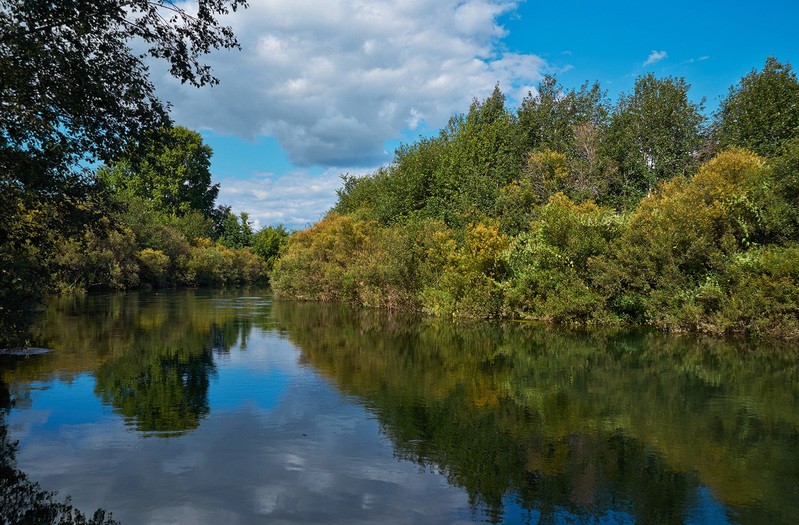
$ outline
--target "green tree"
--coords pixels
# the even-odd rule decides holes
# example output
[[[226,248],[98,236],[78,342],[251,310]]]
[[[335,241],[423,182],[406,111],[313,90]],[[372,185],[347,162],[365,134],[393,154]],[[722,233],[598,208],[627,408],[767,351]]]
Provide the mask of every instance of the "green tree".
[[[672,78],[658,79],[651,73],[636,79],[632,93],[622,94],[612,115],[604,148],[609,157],[615,160],[619,166],[623,193],[630,203],[636,202],[655,187],[658,181],[667,180],[677,175],[687,173],[694,167],[696,154],[701,144],[704,120],[701,113],[704,100],[697,104],[690,101],[687,94],[691,86],[682,78]]]
[[[213,152],[209,145],[204,144],[200,134],[181,126],[177,126],[134,148],[118,162],[103,168],[98,173],[99,177],[125,199],[137,198],[150,203],[153,209],[169,215],[182,216],[194,211],[210,216],[220,185],[211,183],[210,160]]]
[[[515,115],[505,108],[505,97],[497,85],[491,96],[483,101],[474,100],[467,114],[452,118],[446,132],[446,146],[440,157],[439,166],[434,175],[433,189],[427,203],[428,215],[445,220],[448,224],[463,227],[470,222],[495,214],[495,202],[501,188],[517,177],[522,164],[522,145]]]
[[[212,49],[238,47],[230,28],[219,25],[215,18],[247,4],[244,0],[201,0],[195,14],[168,0],[72,0],[56,2],[45,0],[0,0],[0,173],[27,187],[52,188],[77,161],[88,158],[109,161],[121,154],[131,139],[140,141],[149,130],[164,127],[169,121],[164,104],[156,97],[145,62],[146,55],[167,61],[172,76],[196,86],[217,82],[200,58]],[[130,46],[134,40],[149,46],[145,54],[134,53]]]
[[[282,251],[286,247],[290,234],[282,225],[264,227],[253,236],[252,243],[252,251],[266,261],[267,271],[271,271],[275,262]]]
[[[518,110],[518,120],[526,149],[546,148],[563,153],[576,154],[578,149],[574,134],[575,127],[589,124],[602,131],[606,127],[610,109],[606,94],[597,82],[591,85],[584,83],[579,90],[564,91],[563,87],[559,85],[555,77],[547,75],[539,84],[535,96],[531,93],[523,100]]]
[[[720,146],[725,147],[736,146],[746,148],[765,156],[771,156],[779,153],[782,144],[787,140],[799,137],[799,82],[789,63],[783,64],[772,56],[767,59],[762,71],[753,70],[736,85],[731,87],[715,116],[717,137]]]
[[[233,214],[229,206],[220,207],[223,215],[218,233],[218,240],[220,244],[229,248],[241,248],[251,246],[253,235],[252,226],[249,220],[249,216],[246,212],[242,212],[238,215]]]

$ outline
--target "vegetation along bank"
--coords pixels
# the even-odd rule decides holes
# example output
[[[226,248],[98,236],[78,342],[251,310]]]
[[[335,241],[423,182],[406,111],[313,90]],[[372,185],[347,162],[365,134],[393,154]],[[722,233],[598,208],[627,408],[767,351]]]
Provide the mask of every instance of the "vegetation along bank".
[[[361,179],[346,176],[335,206],[318,224],[292,235],[273,269],[271,280],[276,296],[295,299],[340,301],[371,307],[421,311],[444,317],[529,319],[580,325],[639,324],[674,331],[747,334],[785,339],[799,338],[799,84],[791,66],[772,57],[730,89],[711,120],[703,116],[703,105],[688,99],[689,86],[682,78],[643,76],[612,105],[598,83],[567,91],[549,76],[514,110],[509,110],[498,86],[487,100],[473,102],[467,114],[455,115],[438,135],[399,148],[392,163]]]

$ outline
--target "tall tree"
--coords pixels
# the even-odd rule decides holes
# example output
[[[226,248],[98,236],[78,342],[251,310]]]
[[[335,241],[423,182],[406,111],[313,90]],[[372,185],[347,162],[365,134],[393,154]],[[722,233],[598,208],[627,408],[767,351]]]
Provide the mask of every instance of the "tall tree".
[[[134,148],[135,153],[123,156],[120,161],[109,167],[102,168],[98,173],[101,178],[123,196],[137,198],[150,203],[155,210],[169,214],[181,216],[191,211],[197,211],[209,217],[219,190],[218,184],[211,185],[210,159],[214,151],[204,143],[200,134],[179,125],[168,130],[165,135]]]
[[[736,85],[731,87],[715,116],[717,138],[720,146],[725,147],[736,146],[746,148],[765,156],[771,156],[779,153],[782,145],[786,140],[799,137],[799,82],[789,63],[783,64],[772,56],[767,59],[762,71],[753,70]]]
[[[441,158],[441,168],[438,172],[437,191],[435,195],[443,205],[444,213],[433,213],[453,225],[493,214],[495,202],[499,189],[517,177],[522,164],[522,146],[518,132],[516,116],[505,108],[505,96],[497,85],[491,95],[483,101],[474,100],[467,114],[451,121],[448,130],[450,140]]]
[[[601,131],[606,127],[610,106],[605,93],[601,89],[598,83],[590,84],[586,82],[577,90],[565,91],[553,76],[545,76],[539,84],[535,96],[531,93],[523,100],[518,110],[518,119],[527,149],[548,149],[567,154],[575,154],[578,149],[575,139],[575,128],[587,125]]]
[[[659,79],[650,73],[637,79],[631,93],[621,95],[611,118],[607,139],[604,143],[608,155],[616,161],[620,168],[624,193],[633,203],[649,191],[660,181],[688,172],[695,165],[695,155],[700,147],[705,119],[702,115],[704,99],[697,104],[690,101],[688,97],[690,86],[684,79],[671,77]]]

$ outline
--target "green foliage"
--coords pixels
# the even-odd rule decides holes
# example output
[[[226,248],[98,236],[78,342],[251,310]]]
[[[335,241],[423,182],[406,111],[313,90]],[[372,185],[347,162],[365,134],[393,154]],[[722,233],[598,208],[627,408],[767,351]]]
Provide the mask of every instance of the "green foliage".
[[[253,233],[251,225],[249,221],[249,215],[245,212],[241,212],[238,216],[232,213],[229,208],[225,207],[223,213],[223,217],[218,237],[218,242],[224,246],[231,248],[242,248],[251,246],[253,237]]]
[[[520,132],[523,138],[525,150],[548,149],[574,157],[578,155],[579,141],[576,136],[575,129],[587,125],[602,131],[606,127],[610,109],[605,93],[601,91],[599,84],[583,84],[579,90],[571,90],[566,93],[553,76],[545,76],[538,86],[536,95],[529,94],[522,102],[518,112],[518,117]]]
[[[619,165],[621,180],[620,196],[631,206],[653,189],[660,182],[676,176],[690,173],[694,165],[694,154],[700,147],[704,118],[701,113],[703,102],[696,104],[689,101],[687,93],[690,87],[683,78],[671,78],[659,79],[649,74],[636,79],[632,93],[621,95],[611,118],[606,140],[602,143],[606,154]]]
[[[172,76],[196,86],[217,82],[209,68],[200,61],[203,55],[217,48],[235,48],[238,44],[229,27],[221,26],[216,18],[247,4],[239,0],[206,0],[198,12],[190,12],[172,2],[127,0],[53,2],[41,0],[0,0],[0,131],[0,207],[7,215],[0,228],[0,332],[18,325],[1,320],[8,314],[32,308],[38,299],[55,288],[53,258],[74,256],[94,274],[86,279],[69,277],[70,281],[102,281],[111,286],[132,282],[125,274],[129,268],[115,268],[107,253],[120,239],[113,240],[104,249],[102,240],[81,238],[99,216],[108,215],[102,206],[96,206],[96,186],[92,184],[94,177],[83,167],[96,161],[115,163],[134,146],[153,136],[151,132],[171,125],[166,105],[157,98],[145,64],[149,57],[165,61]],[[69,249],[94,243],[92,255],[59,253],[62,247]],[[143,45],[144,53],[131,51],[132,43]]]
[[[209,217],[219,190],[218,185],[211,185],[210,161],[212,149],[203,143],[201,135],[184,127],[178,126],[155,135],[131,148],[119,161],[100,170],[97,176],[107,184],[125,201],[138,199],[148,204],[154,211],[169,215],[182,216],[194,211]]]
[[[266,272],[271,272],[275,262],[288,243],[290,233],[282,225],[264,227],[253,236],[252,245],[252,251],[266,262]]]
[[[772,160],[773,176],[768,182],[777,200],[771,208],[773,212],[769,218],[769,222],[773,225],[774,242],[799,241],[799,137],[784,143],[779,155]]]
[[[608,310],[605,298],[593,283],[589,265],[592,258],[608,254],[613,241],[623,230],[624,221],[611,210],[601,208],[591,202],[576,205],[563,194],[556,194],[542,207],[538,218],[532,225],[529,232],[517,236],[507,254],[510,277],[504,284],[506,297],[505,305],[510,316],[566,323],[606,323],[614,321],[614,317]]]
[[[188,283],[203,286],[228,285],[260,281],[267,277],[266,263],[248,248],[229,248],[221,244],[215,243],[209,239],[199,239],[196,246],[190,248],[189,257],[186,263],[186,279]]]
[[[689,181],[678,179],[662,185],[657,192],[643,200],[631,216],[627,229],[621,237],[611,258],[597,261],[596,270],[605,293],[613,298],[614,307],[620,315],[628,315],[639,321],[670,329],[686,329],[723,332],[735,328],[721,311],[733,282],[725,277],[733,261],[750,248],[763,236],[765,207],[770,201],[762,198],[761,185],[769,170],[761,157],[743,150],[729,150],[701,167],[697,175]]]
[[[783,144],[789,140],[799,138],[799,82],[790,65],[781,63],[772,56],[767,59],[761,72],[753,70],[736,85],[731,87],[727,95],[722,102],[716,116],[716,129],[718,141],[722,147],[736,146],[749,149],[761,155],[770,156],[778,154]]]
[[[150,248],[146,248],[137,252],[136,256],[138,260],[141,273],[141,281],[157,287],[165,286],[168,282],[168,270],[170,266],[170,257],[160,250],[154,250]]]
[[[111,228],[109,219],[103,217],[96,227],[87,229],[82,238],[70,238],[61,248],[54,260],[57,268],[57,281],[64,291],[77,291],[91,289],[120,290],[139,285],[139,268],[136,256],[135,235],[128,229],[119,230]]]
[[[541,204],[541,197],[536,191],[530,178],[526,177],[520,180],[516,180],[500,189],[496,202],[497,217],[503,232],[512,235],[516,235],[527,230],[535,215],[537,207]]]
[[[346,215],[330,213],[327,217],[309,229],[295,233],[290,237],[284,255],[277,261],[271,284],[276,295],[304,300],[339,300],[358,303],[358,286],[364,284],[361,279],[364,263],[379,256],[376,252],[376,240],[377,224],[372,221],[358,220]]]
[[[420,290],[420,298],[423,310],[433,315],[456,318],[488,318],[500,316],[502,297],[500,282],[505,275],[506,267],[502,256],[508,244],[508,238],[500,233],[497,222],[472,224],[466,229],[464,243],[458,247],[451,231],[444,230],[438,233],[435,243],[429,249],[428,256],[442,268],[435,279],[424,280],[426,285]]]

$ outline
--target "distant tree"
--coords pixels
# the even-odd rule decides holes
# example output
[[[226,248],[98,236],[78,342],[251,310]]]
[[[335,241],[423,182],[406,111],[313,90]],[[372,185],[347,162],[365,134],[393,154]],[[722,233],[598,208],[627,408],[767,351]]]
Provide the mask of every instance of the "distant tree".
[[[211,214],[220,185],[211,183],[210,161],[213,151],[208,145],[204,144],[201,135],[184,127],[178,126],[158,135],[155,139],[134,147],[118,162],[99,171],[99,177],[127,199],[137,198],[150,203],[154,209],[167,214],[181,216],[195,210],[207,216]]]
[[[659,182],[690,171],[696,163],[695,155],[700,148],[705,118],[701,115],[704,99],[698,104],[691,102],[687,94],[691,86],[682,78],[670,78],[659,79],[650,73],[637,79],[631,93],[621,95],[612,115],[604,148],[606,152],[620,167],[622,190],[630,202],[635,202],[652,189]]]
[[[789,63],[783,64],[772,56],[767,59],[762,71],[753,70],[736,85],[731,87],[715,116],[715,126],[719,145],[724,148],[733,146],[744,147],[765,156],[772,156],[778,153],[783,143],[787,140],[799,137],[799,82]]]
[[[234,214],[229,207],[225,206],[217,208],[217,213],[221,213],[222,216],[219,224],[218,237],[217,239],[220,244],[229,248],[241,248],[251,246],[253,237],[252,225],[249,220],[249,216],[246,212],[242,212],[238,215]]]
[[[267,271],[271,271],[277,258],[288,243],[288,239],[290,234],[282,225],[264,227],[253,236],[252,245],[252,251],[266,261],[267,267]]]

